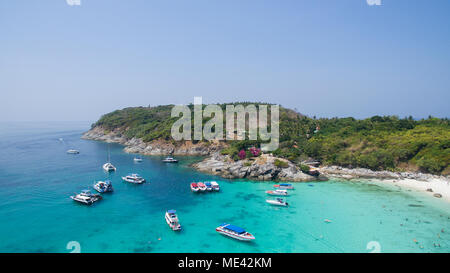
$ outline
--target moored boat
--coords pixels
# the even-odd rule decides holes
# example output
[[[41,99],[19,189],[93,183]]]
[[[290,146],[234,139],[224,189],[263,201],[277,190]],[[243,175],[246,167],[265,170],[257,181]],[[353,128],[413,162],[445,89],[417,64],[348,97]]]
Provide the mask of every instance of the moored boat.
[[[293,189],[295,188],[291,185],[293,184],[282,183],[281,184],[277,184],[273,186],[280,189]]]
[[[178,163],[178,160],[177,160],[172,157],[166,157],[166,158],[162,160],[162,162],[167,163]]]
[[[126,176],[121,178],[125,181],[131,183],[137,184],[141,184],[145,182],[146,182],[146,180],[138,174],[134,173],[133,174],[129,174]]]
[[[229,224],[225,223],[216,228],[216,231],[226,236],[228,236],[232,238],[244,241],[248,241],[256,239],[255,238],[252,234],[244,230],[245,229]]]
[[[190,187],[193,192],[198,192],[199,191],[199,187],[198,187],[197,183],[194,182],[190,184]]]
[[[198,182],[197,185],[198,186],[200,191],[206,191],[206,189],[207,189],[205,184],[201,182]]]
[[[100,193],[112,192],[113,190],[112,184],[110,180],[106,180],[104,181],[98,181],[98,182],[94,184],[93,188],[99,192]]]
[[[175,210],[168,210],[167,212],[166,210],[165,218],[167,223],[171,229],[175,231],[180,230],[181,230],[181,226],[180,224]]]
[[[276,200],[266,200],[266,202],[272,205],[281,206],[288,206],[288,203],[284,201],[282,200],[284,199],[278,198],[274,199]]]
[[[134,157],[133,161],[134,159],[134,162],[141,162],[144,160],[140,157]]]
[[[77,154],[81,153],[77,150],[74,149],[71,149],[67,150],[67,153],[70,154]]]
[[[103,165],[103,169],[108,172],[115,171],[116,171],[116,168],[112,163],[108,162]]]
[[[211,182],[206,182],[204,183],[206,187],[207,192],[208,191],[212,191],[213,188],[212,187]]]
[[[219,191],[220,189],[219,184],[215,181],[211,181],[212,189],[215,191]]]
[[[88,190],[84,190],[80,192],[82,193],[76,194],[74,196],[70,196],[71,199],[77,202],[88,205],[91,205],[99,200],[103,199],[102,198],[99,194],[93,194]]]
[[[107,172],[116,171],[116,167],[111,163],[110,157],[110,153],[109,144],[108,146],[108,152],[107,163],[103,164],[102,168]]]
[[[288,196],[288,194],[287,190],[282,190],[279,189],[275,190],[269,190],[265,192],[270,195],[284,196]]]

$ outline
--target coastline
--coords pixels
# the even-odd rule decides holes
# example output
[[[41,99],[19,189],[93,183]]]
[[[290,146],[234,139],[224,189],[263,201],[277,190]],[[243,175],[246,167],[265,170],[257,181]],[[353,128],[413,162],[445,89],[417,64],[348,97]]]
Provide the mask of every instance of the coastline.
[[[226,156],[221,155],[219,151],[228,145],[221,142],[206,143],[200,142],[195,144],[190,140],[176,145],[169,141],[153,141],[148,143],[136,138],[128,139],[118,130],[108,132],[96,126],[82,135],[82,139],[101,141],[124,145],[124,151],[128,153],[134,153],[146,155],[167,155],[190,156],[208,156],[203,160],[191,166],[198,171],[215,175],[230,179],[240,179],[244,178],[257,181],[277,181],[302,182],[325,181],[329,179],[335,179],[345,181],[354,180],[358,181],[365,180],[371,181],[386,185],[393,185],[422,192],[433,197],[450,202],[450,177],[414,172],[404,172],[374,171],[362,168],[351,169],[338,166],[322,166],[318,168],[320,175],[314,176],[304,173],[294,164],[284,159],[265,154],[253,160],[240,160],[235,162]],[[287,163],[287,167],[277,167],[274,163],[275,159]]]
[[[397,186],[403,189],[408,189],[418,191],[427,195],[450,202],[450,177],[422,173],[404,172],[377,171],[361,168],[350,169],[337,166],[323,166],[318,169],[330,178],[333,178],[344,181],[352,181],[354,180],[359,181],[364,180],[378,183],[383,185],[392,186]]]

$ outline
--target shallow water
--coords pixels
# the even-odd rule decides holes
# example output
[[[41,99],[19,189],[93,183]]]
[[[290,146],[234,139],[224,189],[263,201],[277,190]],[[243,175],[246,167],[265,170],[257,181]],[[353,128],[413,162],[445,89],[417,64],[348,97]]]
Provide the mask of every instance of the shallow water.
[[[334,181],[311,183],[296,183],[292,195],[287,197],[290,207],[273,207],[266,203],[265,191],[272,188],[272,182],[231,181],[199,173],[190,168],[189,164],[200,158],[179,156],[180,164],[165,164],[161,162],[162,157],[145,157],[142,163],[133,163],[133,155],[124,153],[120,145],[110,144],[111,160],[118,172],[108,175],[101,168],[107,157],[108,144],[80,139],[81,133],[89,128],[89,124],[75,123],[13,124],[0,124],[0,252],[71,252],[66,247],[69,241],[80,242],[81,252],[370,252],[366,245],[372,241],[378,242],[382,252],[450,252],[450,205],[441,200],[434,199],[420,193],[404,191],[395,187],[386,188],[369,182],[344,182]],[[104,194],[104,199],[90,207],[74,203],[68,196],[92,185],[93,181],[107,178],[112,179],[115,193]],[[254,242],[240,242],[216,233],[214,228],[225,221],[243,227],[257,237]],[[188,183],[199,180],[217,180],[222,190],[217,193],[191,193]],[[164,221],[164,214],[167,209],[176,209],[183,228],[182,232],[172,232]],[[121,181],[120,177],[130,172],[138,172],[150,182],[142,185],[133,185]],[[80,150],[80,155],[65,154],[70,147]],[[326,223],[324,219],[330,219],[332,223]]]

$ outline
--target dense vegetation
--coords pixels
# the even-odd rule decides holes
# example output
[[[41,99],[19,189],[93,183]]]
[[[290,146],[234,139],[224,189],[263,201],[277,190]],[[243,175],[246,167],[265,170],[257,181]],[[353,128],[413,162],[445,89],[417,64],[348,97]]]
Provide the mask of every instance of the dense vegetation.
[[[401,119],[395,116],[376,116],[361,120],[350,118],[323,118],[319,119],[307,117],[287,108],[280,108],[280,147],[272,153],[280,157],[286,158],[300,165],[302,161],[312,158],[328,164],[350,167],[362,167],[374,170],[410,170],[450,175],[450,127],[448,118],[440,119],[431,117],[427,119],[415,120],[411,117]],[[128,138],[137,137],[147,142],[157,139],[172,141],[171,134],[171,126],[178,118],[170,118],[172,105],[165,106],[126,108],[105,115],[92,126],[100,126],[107,130],[120,129]],[[222,154],[230,154],[234,159],[239,159],[238,153],[243,149],[247,151],[249,147],[259,146],[260,140],[252,141],[231,141],[229,148],[223,150]],[[210,118],[204,118],[204,123]],[[225,110],[225,105],[220,106]],[[247,157],[252,157],[250,152]],[[249,103],[239,103],[245,105]]]

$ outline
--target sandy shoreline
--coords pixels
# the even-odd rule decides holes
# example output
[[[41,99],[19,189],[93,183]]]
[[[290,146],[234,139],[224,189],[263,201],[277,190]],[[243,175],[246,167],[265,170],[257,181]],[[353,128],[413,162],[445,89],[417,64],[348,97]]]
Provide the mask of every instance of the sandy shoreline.
[[[371,181],[381,184],[394,185],[404,189],[408,189],[415,190],[428,195],[435,198],[437,194],[441,195],[440,199],[450,202],[450,180],[434,178],[427,181],[422,181],[411,179],[372,179]]]

